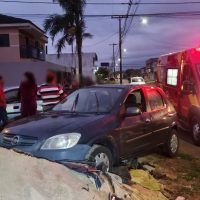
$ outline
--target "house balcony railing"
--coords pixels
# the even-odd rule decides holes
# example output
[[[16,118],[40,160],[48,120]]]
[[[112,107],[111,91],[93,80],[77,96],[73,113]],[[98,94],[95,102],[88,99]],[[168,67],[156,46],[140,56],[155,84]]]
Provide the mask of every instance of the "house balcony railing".
[[[22,45],[21,47],[20,45],[20,57],[23,58],[31,58],[41,60],[45,60],[45,51],[41,49],[37,48],[36,48],[29,46]]]

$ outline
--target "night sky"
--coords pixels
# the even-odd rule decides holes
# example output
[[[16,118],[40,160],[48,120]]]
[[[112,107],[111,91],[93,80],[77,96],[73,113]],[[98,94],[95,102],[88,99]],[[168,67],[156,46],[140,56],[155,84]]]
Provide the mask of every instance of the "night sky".
[[[192,18],[148,18],[148,24],[145,25],[141,23],[141,17],[135,17],[129,32],[127,35],[122,47],[127,49],[127,53],[123,55],[123,61],[125,69],[126,68],[142,67],[147,59],[153,57],[157,57],[160,55],[192,47],[196,47],[200,46],[200,16]],[[93,38],[84,40],[83,49],[84,52],[96,52],[100,62],[111,62],[112,54],[112,48],[108,45],[111,43],[118,43],[118,23],[117,19],[105,18],[86,18],[87,31],[93,35]],[[37,17],[31,17],[24,14],[47,14],[62,13],[62,11],[58,5],[30,4],[8,3],[4,3],[0,2],[0,12],[3,14],[21,14],[18,17],[29,19],[41,27],[45,17],[35,16]],[[178,12],[193,11],[200,11],[200,4],[187,4],[185,5],[141,5],[138,7],[137,14],[142,13]],[[126,14],[128,5],[111,5],[107,6],[87,5],[85,14],[117,14],[115,15]],[[88,2],[126,2],[129,0],[88,0]],[[180,0],[171,1],[165,0],[143,0],[140,2],[183,2]],[[50,39],[49,40],[49,53],[55,53],[55,50]],[[62,52],[70,52],[70,48],[68,47]],[[133,13],[135,6],[132,7],[131,13]],[[29,1],[41,1],[39,0],[26,0]],[[184,0],[184,2],[189,2],[188,0]],[[48,2],[51,0],[45,0]]]

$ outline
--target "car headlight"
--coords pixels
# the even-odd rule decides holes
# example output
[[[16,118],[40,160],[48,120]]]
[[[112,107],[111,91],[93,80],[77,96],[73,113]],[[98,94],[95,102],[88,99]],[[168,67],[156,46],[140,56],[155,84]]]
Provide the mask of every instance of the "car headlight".
[[[10,130],[5,128],[6,129],[3,129],[1,133],[3,134],[7,134],[10,133]]]
[[[68,134],[63,134],[54,136],[46,140],[44,144],[42,145],[41,149],[44,150],[58,150],[71,148],[71,147],[75,146],[78,142],[81,136],[81,134],[79,133],[66,133]]]

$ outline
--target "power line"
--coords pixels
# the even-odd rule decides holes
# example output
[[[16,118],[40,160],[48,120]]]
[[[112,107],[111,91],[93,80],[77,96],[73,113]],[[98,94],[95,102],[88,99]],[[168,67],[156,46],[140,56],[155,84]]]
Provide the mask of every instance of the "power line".
[[[196,4],[200,4],[200,1],[195,1],[189,2],[183,1],[185,2],[149,2],[133,3],[133,5],[139,5],[137,4],[144,5],[181,5]],[[1,0],[0,2],[7,3],[13,3],[30,4],[60,4],[55,2],[38,1],[32,1],[32,2],[21,0]],[[128,5],[131,3],[127,2],[108,2],[104,3],[100,2],[88,2],[85,4],[90,5],[112,5],[110,6],[117,5]]]
[[[109,35],[109,36],[102,40],[90,45],[86,45],[83,47],[89,47],[96,46],[103,43],[104,42],[108,40],[117,34],[118,33],[116,33]]]
[[[31,1],[15,0],[1,0],[0,2],[5,3],[13,3],[28,4],[47,4],[51,5],[54,4],[52,5],[58,4],[58,5],[60,4],[56,2],[52,2],[38,1]],[[124,2],[120,3],[114,3],[116,2],[112,3],[113,2],[102,3],[98,2],[100,3],[96,2],[88,2],[85,4],[90,5],[112,5],[110,6],[116,5],[120,5],[118,6],[122,5],[126,5],[130,4],[128,2],[126,3],[127,2],[122,3]]]
[[[127,18],[126,16],[123,28],[121,35],[120,41],[121,39],[121,45],[120,43],[116,56],[115,54],[115,58],[119,56],[120,54],[120,73],[121,71],[121,67],[122,63],[121,65],[122,60],[121,62],[122,56],[122,47],[123,39],[124,39],[126,35],[127,27],[128,17]],[[129,15],[132,7],[133,1],[134,0],[129,0],[129,4],[130,3],[128,7],[127,13],[126,15],[128,16]],[[128,25],[128,29],[132,22],[132,21],[131,19],[131,23]],[[136,5],[135,12],[137,9],[138,5]],[[131,17],[132,18],[133,20],[133,17]],[[120,21],[120,18],[119,19]]]
[[[128,28],[126,29],[123,35],[123,39],[124,41],[127,34],[130,30],[134,17],[139,7],[139,2],[140,4],[141,0],[139,0],[137,5],[134,10],[132,15],[133,15],[131,18]]]
[[[189,11],[187,12],[178,12],[154,13],[145,13],[133,14],[125,15],[105,14],[101,14],[93,15],[88,14],[84,15],[84,17],[89,18],[114,18],[119,16],[124,17],[164,17],[162,18],[167,17],[187,17],[185,18],[189,17],[198,16],[200,15],[200,11]],[[5,13],[5,15],[20,16],[38,17],[45,17],[51,15],[50,13],[43,14],[39,13],[34,13],[30,14],[30,13],[23,14],[19,14]]]
[[[193,4],[200,4],[200,1],[184,2],[186,1],[182,2],[142,2],[139,4],[144,5],[178,5]],[[137,4],[136,2],[135,4]]]
[[[128,16],[125,20],[124,25],[122,31],[122,37],[123,37],[126,30],[127,22],[128,20]],[[133,0],[129,0],[130,3],[128,7],[127,14],[126,13],[127,17],[130,13],[130,11],[132,7]]]

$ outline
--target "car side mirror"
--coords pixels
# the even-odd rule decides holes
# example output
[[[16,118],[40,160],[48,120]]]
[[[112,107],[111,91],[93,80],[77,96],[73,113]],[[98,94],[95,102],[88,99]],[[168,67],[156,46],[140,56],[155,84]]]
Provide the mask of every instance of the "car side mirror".
[[[141,113],[141,112],[140,108],[136,107],[128,107],[126,110],[126,115],[125,113],[126,117],[127,117],[140,115]]]

